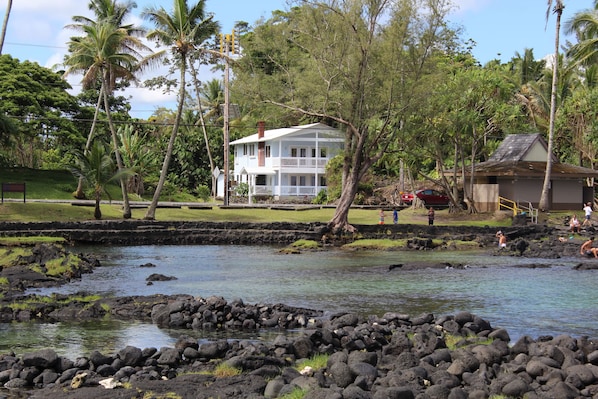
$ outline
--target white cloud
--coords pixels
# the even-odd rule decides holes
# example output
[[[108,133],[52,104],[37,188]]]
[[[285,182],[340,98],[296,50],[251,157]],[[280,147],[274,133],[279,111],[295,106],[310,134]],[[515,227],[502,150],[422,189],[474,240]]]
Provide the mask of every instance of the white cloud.
[[[460,15],[458,14],[463,14],[469,12],[477,12],[479,11],[491,3],[494,0],[454,0],[455,8],[455,14]]]

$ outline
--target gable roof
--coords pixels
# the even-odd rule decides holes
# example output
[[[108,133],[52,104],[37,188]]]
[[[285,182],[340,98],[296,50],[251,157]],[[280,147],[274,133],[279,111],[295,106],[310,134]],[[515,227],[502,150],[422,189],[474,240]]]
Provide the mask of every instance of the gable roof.
[[[526,157],[535,146],[541,146],[547,155],[548,152],[548,147],[546,142],[540,133],[536,133],[532,134],[513,134],[507,135],[494,153],[489,157],[488,162],[517,162],[526,161]],[[553,162],[558,162],[558,159],[552,154]]]
[[[475,176],[526,177],[541,178],[545,175],[546,167],[546,162],[510,161],[505,162],[493,161],[487,161],[475,165]],[[552,179],[567,178],[598,178],[598,170],[583,167],[564,163],[557,162],[553,164],[551,174]],[[466,169],[466,175],[470,175],[470,171]]]
[[[321,136],[331,136],[335,138],[344,138],[344,134],[339,130],[322,123],[312,123],[314,124],[309,124],[284,128],[265,130],[263,138],[259,138],[257,133],[234,141],[230,143],[231,145],[255,143],[269,141],[300,134],[317,133]]]
[[[540,133],[534,134],[514,134],[506,136],[495,152],[490,156],[488,160],[474,165],[474,175],[479,176],[524,177],[537,178],[541,178],[545,175],[546,165],[546,160],[540,161],[534,160],[529,158],[537,158],[537,153],[528,157],[539,145],[547,155],[548,151],[546,142]],[[551,175],[552,178],[598,178],[598,170],[583,167],[559,162],[553,153],[552,157],[553,161]],[[468,167],[465,171],[466,176],[471,175],[471,171]],[[460,170],[456,175],[461,175]]]

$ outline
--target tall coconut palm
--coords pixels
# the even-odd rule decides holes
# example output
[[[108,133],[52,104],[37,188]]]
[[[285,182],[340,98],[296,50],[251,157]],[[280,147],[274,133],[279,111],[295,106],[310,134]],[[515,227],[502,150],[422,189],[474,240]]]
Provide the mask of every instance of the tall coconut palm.
[[[559,42],[561,19],[564,8],[564,4],[562,0],[555,0],[555,5],[553,9],[552,5],[554,0],[548,0],[548,7],[546,15],[547,22],[550,15],[551,11],[556,15],[555,44],[555,51],[552,66],[553,73],[552,80],[549,129],[548,140],[547,158],[545,174],[539,206],[540,210],[545,211],[549,210],[549,192],[552,168],[552,156],[555,126],[556,104],[559,66]]]
[[[131,36],[128,28],[116,26],[111,19],[102,19],[92,24],[83,24],[79,27],[85,35],[81,37],[73,37],[69,43],[69,54],[66,58],[64,63],[67,68],[65,74],[79,72],[83,73],[82,83],[85,88],[92,86],[99,79],[101,83],[100,93],[112,138],[115,156],[119,170],[124,168],[120,153],[116,131],[111,116],[108,96],[114,89],[117,78],[128,81],[135,81],[135,74],[141,67],[151,63],[152,57],[142,57],[141,51],[149,50],[138,37]],[[131,218],[131,212],[125,182],[121,182],[123,198],[123,218]]]
[[[80,32],[85,33],[85,27],[91,27],[99,23],[104,22],[110,23],[122,30],[124,28],[129,36],[138,38],[145,35],[145,30],[130,24],[123,24],[126,18],[136,6],[135,2],[118,3],[114,0],[90,0],[88,7],[95,15],[95,20],[84,16],[72,16],[74,23],[65,27]],[[92,123],[84,151],[88,151],[92,140],[103,98],[103,90],[105,89],[102,84],[99,91],[98,99]],[[83,198],[82,184],[82,180],[80,180],[77,189],[73,195],[77,198]],[[112,89],[114,86],[117,78],[113,72],[109,79]],[[139,49],[150,50],[146,48]]]
[[[128,170],[117,170],[109,151],[106,147],[100,140],[96,140],[88,152],[78,151],[75,154],[75,159],[74,164],[67,166],[73,175],[87,183],[93,188],[95,203],[94,218],[99,220],[102,216],[100,208],[101,199],[103,194],[108,194],[106,187],[109,183],[116,182],[120,180],[130,173]]]
[[[12,0],[8,0],[7,7],[2,27],[2,30],[0,34],[0,54],[2,54],[2,51],[7,29],[9,19],[13,1]]]
[[[170,138],[164,158],[159,180],[151,203],[144,218],[150,220],[155,219],[155,212],[161,191],[163,187],[172,155],[174,144],[179,127],[182,114],[185,95],[186,76],[190,54],[200,48],[198,47],[219,30],[219,24],[213,20],[213,15],[206,16],[205,9],[205,0],[200,0],[196,4],[189,6],[186,0],[173,0],[173,8],[172,13],[168,13],[164,8],[148,8],[143,12],[143,16],[154,24],[156,28],[148,33],[148,39],[155,40],[158,44],[170,47],[172,55],[179,68],[180,74],[177,113]],[[163,50],[160,54],[165,56],[167,50]]]

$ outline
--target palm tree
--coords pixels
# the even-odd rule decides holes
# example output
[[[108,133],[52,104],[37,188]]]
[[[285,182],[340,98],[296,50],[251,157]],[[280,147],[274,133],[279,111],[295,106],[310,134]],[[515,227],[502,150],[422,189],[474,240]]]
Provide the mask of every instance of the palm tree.
[[[554,9],[552,6],[553,0],[548,0],[548,7],[546,15],[546,19],[548,20],[551,10],[556,16],[555,43],[555,52],[552,64],[553,75],[552,80],[549,127],[546,170],[539,206],[540,210],[547,211],[549,207],[549,191],[552,168],[552,155],[555,125],[556,103],[558,78],[559,42],[561,18],[564,8],[563,0],[555,0],[555,4]]]
[[[138,37],[130,35],[137,29],[129,25],[115,26],[115,18],[104,18],[94,22],[82,23],[76,26],[85,34],[81,37],[73,37],[69,43],[69,54],[66,58],[64,63],[67,68],[65,74],[76,72],[83,72],[83,77],[82,81],[84,88],[89,88],[99,79],[101,83],[100,95],[104,104],[104,108],[112,138],[115,156],[119,171],[124,168],[120,153],[116,131],[111,116],[108,95],[114,91],[117,79],[128,81],[136,81],[135,73],[143,67],[154,61],[153,57],[142,57],[141,51],[149,51],[148,47],[144,45]],[[121,182],[121,186],[123,198],[123,218],[131,218],[130,206],[125,182]],[[109,0],[97,0],[100,1],[109,2]]]
[[[580,64],[586,66],[591,65],[596,63],[598,56],[598,0],[594,0],[594,9],[586,10],[577,13],[565,24],[565,30],[567,34],[576,34],[578,42],[569,48],[567,54],[576,64]]]
[[[114,0],[90,0],[88,7],[95,15],[96,20],[83,16],[73,16],[74,23],[65,27],[84,33],[87,28],[92,27],[102,22],[112,23],[117,28],[126,30],[128,36],[135,37],[142,37],[146,31],[131,24],[125,25],[123,23],[127,16],[136,6],[135,2],[118,3]],[[99,91],[98,99],[92,123],[85,147],[85,152],[89,149],[93,136],[97,122],[100,108],[103,101],[103,93],[104,87],[102,84]],[[82,180],[80,180],[77,189],[73,195],[77,198],[83,198],[84,196],[82,189]],[[113,76],[116,71],[111,71],[112,75],[109,79],[113,91],[117,76]],[[150,50],[141,46],[139,41],[135,46],[143,50]],[[125,210],[125,218],[127,214]]]
[[[88,152],[75,151],[75,160],[73,165],[67,166],[73,175],[79,179],[84,181],[93,188],[95,203],[94,214],[94,218],[98,220],[102,217],[100,206],[101,199],[103,194],[110,195],[106,190],[106,186],[110,183],[120,181],[130,172],[127,169],[117,170],[110,154],[105,145],[101,141],[96,140]]]
[[[150,150],[144,135],[134,132],[133,125],[126,125],[118,128],[117,130],[119,141],[121,144],[121,150],[124,166],[132,172],[127,181],[127,188],[128,192],[137,194],[141,196],[144,192],[144,173],[148,170],[152,170],[156,164],[158,159],[157,153]]]
[[[219,30],[219,24],[213,20],[213,16],[206,16],[205,9],[205,0],[201,0],[190,8],[186,0],[173,0],[173,10],[171,15],[163,8],[147,8],[143,13],[144,17],[154,23],[156,28],[147,35],[148,39],[153,40],[160,44],[170,47],[174,58],[178,65],[180,73],[177,113],[170,138],[164,158],[159,180],[151,203],[144,218],[150,220],[155,219],[155,212],[160,194],[163,187],[172,155],[174,143],[179,128],[185,97],[186,76],[189,58],[192,51],[197,50],[200,45]],[[165,56],[165,49],[160,54]]]
[[[8,2],[4,20],[3,23],[2,30],[0,36],[0,54],[2,54],[2,51],[5,38],[9,18],[12,6],[12,0],[8,0]]]

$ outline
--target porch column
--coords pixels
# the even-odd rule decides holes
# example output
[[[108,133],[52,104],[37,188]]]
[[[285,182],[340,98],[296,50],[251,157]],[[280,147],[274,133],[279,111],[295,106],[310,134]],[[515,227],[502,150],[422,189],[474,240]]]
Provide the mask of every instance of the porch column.
[[[315,190],[314,195],[317,196],[319,191],[318,189],[319,185],[318,176],[318,171],[320,155],[319,150],[319,132],[317,129],[316,132],[315,140],[316,146],[316,151],[315,156],[316,154],[315,161],[315,182],[314,186]]]
[[[282,159],[282,140],[283,142],[282,138],[279,142],[279,161],[278,180],[278,184],[277,191],[276,195],[281,196],[282,188],[282,173],[284,165],[283,166]]]

